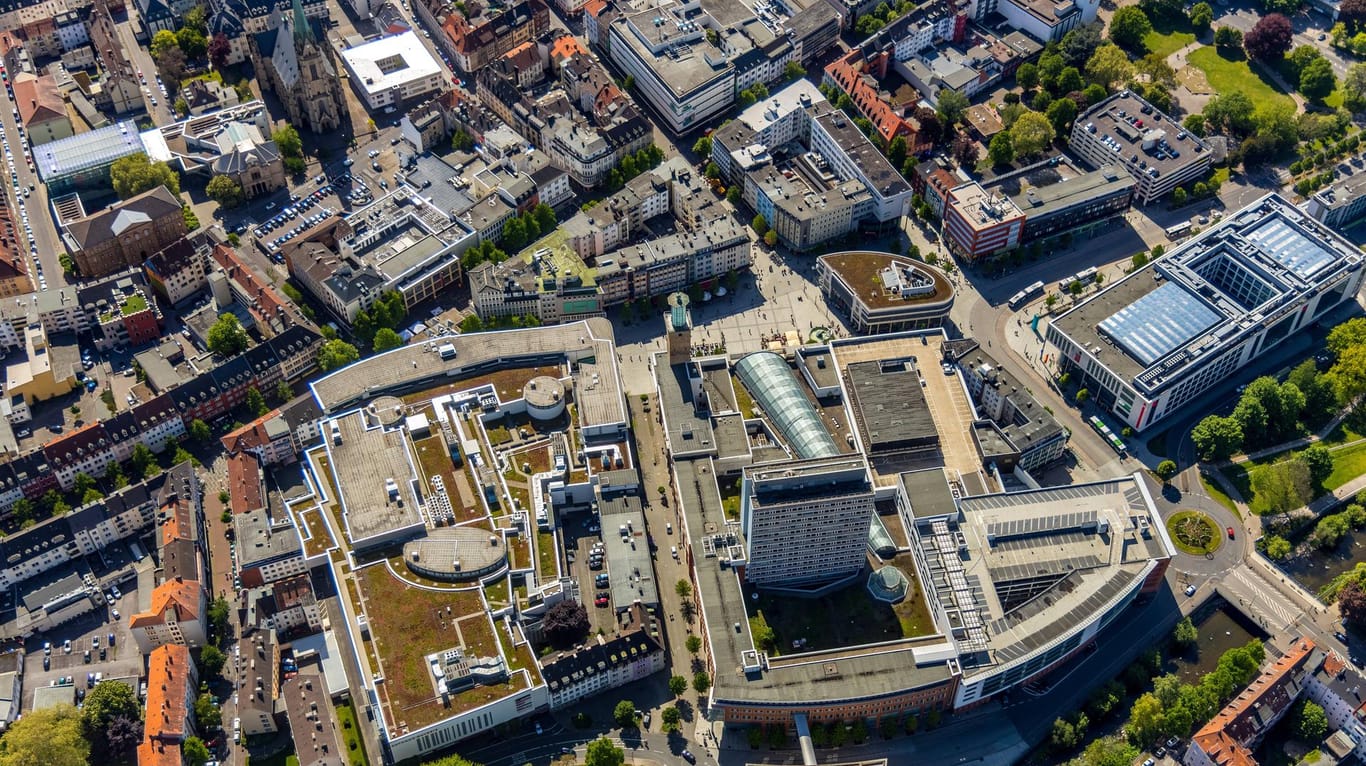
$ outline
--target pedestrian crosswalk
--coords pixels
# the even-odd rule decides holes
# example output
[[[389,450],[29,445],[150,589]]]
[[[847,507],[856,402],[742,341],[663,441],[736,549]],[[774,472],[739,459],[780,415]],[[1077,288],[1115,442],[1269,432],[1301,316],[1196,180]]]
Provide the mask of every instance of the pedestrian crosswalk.
[[[1292,607],[1276,588],[1256,571],[1245,567],[1239,567],[1232,570],[1219,587],[1226,599],[1271,632],[1280,632],[1294,623],[1301,614],[1299,610]]]

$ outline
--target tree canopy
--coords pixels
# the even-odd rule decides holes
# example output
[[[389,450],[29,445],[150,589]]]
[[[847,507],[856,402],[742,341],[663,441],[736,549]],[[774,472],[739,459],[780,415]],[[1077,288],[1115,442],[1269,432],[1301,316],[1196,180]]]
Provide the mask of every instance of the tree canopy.
[[[207,336],[207,345],[211,351],[225,357],[232,357],[246,350],[250,343],[250,338],[235,315],[231,313],[223,313],[209,330]]]
[[[1043,152],[1053,140],[1055,134],[1053,126],[1046,116],[1037,112],[1030,111],[1021,115],[1010,129],[1011,142],[1017,155],[1024,157],[1033,157]]]
[[[1246,33],[1244,37],[1243,46],[1250,58],[1271,62],[1279,61],[1289,51],[1293,38],[1293,28],[1288,18],[1278,13],[1271,13],[1259,19]]]
[[[125,200],[161,185],[165,186],[178,197],[180,192],[180,176],[164,162],[151,162],[146,153],[138,153],[117,159],[110,168],[111,182],[116,194]]]
[[[1117,9],[1112,16],[1109,27],[1109,34],[1110,40],[1121,47],[1136,52],[1144,51],[1144,38],[1154,29],[1146,13],[1139,7],[1135,5],[1127,5]]]
[[[87,766],[91,747],[82,732],[82,714],[72,705],[60,705],[53,707],[29,711],[20,719],[10,724],[0,742],[0,766]]]
[[[548,641],[554,646],[561,648],[569,647],[582,640],[590,626],[586,609],[582,604],[571,599],[566,599],[554,605],[548,609],[543,621],[544,632]]]
[[[327,372],[349,365],[359,359],[359,354],[356,347],[337,338],[323,343],[318,352],[318,363],[321,370]]]
[[[239,206],[243,200],[243,190],[240,184],[230,176],[222,175],[214,175],[206,186],[206,194],[221,206],[230,209]]]

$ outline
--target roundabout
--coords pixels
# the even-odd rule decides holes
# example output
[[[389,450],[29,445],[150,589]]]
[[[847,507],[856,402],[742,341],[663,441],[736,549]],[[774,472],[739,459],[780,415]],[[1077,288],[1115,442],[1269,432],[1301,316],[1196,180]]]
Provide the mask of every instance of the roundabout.
[[[1183,509],[1168,516],[1165,522],[1172,540],[1176,547],[1184,553],[1197,556],[1206,556],[1218,550],[1223,541],[1223,536],[1215,521],[1208,514],[1197,510]]]

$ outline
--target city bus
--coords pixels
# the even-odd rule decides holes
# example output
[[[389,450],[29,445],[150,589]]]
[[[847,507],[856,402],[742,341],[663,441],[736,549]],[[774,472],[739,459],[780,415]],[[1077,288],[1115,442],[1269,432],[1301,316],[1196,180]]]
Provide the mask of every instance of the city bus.
[[[1019,308],[1032,298],[1042,294],[1044,289],[1044,285],[1042,281],[1037,281],[1013,295],[1008,301],[1008,306],[1013,310]]]

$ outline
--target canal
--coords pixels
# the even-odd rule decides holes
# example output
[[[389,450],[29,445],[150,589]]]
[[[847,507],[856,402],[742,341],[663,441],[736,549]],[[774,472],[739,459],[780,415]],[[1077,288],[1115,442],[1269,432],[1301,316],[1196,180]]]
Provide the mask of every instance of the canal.
[[[1266,635],[1261,629],[1250,622],[1239,612],[1221,599],[1216,599],[1203,606],[1192,617],[1198,629],[1198,642],[1196,647],[1181,655],[1174,656],[1167,664],[1167,671],[1179,675],[1184,682],[1196,683],[1202,675],[1215,669],[1220,656],[1227,650],[1245,645],[1254,638],[1266,639]]]

